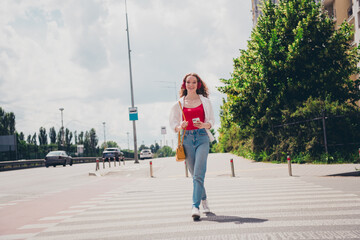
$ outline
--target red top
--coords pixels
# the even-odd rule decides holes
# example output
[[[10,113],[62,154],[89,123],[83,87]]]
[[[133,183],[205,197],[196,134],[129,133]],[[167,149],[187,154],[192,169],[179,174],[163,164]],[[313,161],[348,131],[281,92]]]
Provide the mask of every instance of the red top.
[[[191,130],[200,129],[193,125],[193,123],[192,119],[195,118],[200,118],[200,121],[203,122],[205,121],[205,114],[203,106],[203,104],[200,105],[194,108],[188,108],[184,107],[183,110],[186,120],[187,122],[188,120],[188,125],[186,129],[187,130]]]

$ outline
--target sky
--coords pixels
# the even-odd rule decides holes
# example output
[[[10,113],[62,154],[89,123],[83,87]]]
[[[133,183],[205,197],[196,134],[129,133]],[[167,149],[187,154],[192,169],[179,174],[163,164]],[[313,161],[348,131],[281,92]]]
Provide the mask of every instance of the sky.
[[[129,108],[131,104],[130,82],[125,4],[124,0],[2,0],[0,4],[0,106],[7,112],[13,112],[16,117],[16,130],[26,135],[38,133],[40,127],[61,129],[61,111],[58,109],[63,108],[63,126],[73,132],[88,131],[94,127],[101,145],[105,139],[117,142],[122,149],[134,148],[132,123],[129,119]],[[127,9],[129,25],[134,102],[138,110],[138,121],[136,121],[137,145],[165,144],[175,148],[177,135],[169,128],[169,115],[171,106],[176,103],[182,80],[187,73],[192,72],[198,73],[208,86],[215,115],[215,132],[220,126],[220,107],[225,96],[216,89],[222,85],[220,78],[229,79],[233,70],[233,59],[240,55],[240,49],[246,49],[252,28],[251,0],[127,0]],[[162,126],[166,127],[167,134],[161,135]]]

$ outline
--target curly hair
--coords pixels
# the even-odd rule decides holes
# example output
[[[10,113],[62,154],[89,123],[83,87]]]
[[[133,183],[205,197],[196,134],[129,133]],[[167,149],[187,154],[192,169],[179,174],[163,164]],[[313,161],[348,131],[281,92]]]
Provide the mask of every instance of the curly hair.
[[[195,93],[203,95],[204,97],[208,97],[209,93],[208,94],[208,89],[206,85],[202,79],[200,78],[198,74],[194,73],[188,73],[188,75],[187,73],[183,79],[181,88],[179,94],[180,92],[180,97],[186,96],[187,95],[187,91],[186,88],[183,87],[186,82],[187,77],[192,76],[194,76],[197,80],[198,84],[199,82],[201,83],[201,87],[195,91],[197,92]]]

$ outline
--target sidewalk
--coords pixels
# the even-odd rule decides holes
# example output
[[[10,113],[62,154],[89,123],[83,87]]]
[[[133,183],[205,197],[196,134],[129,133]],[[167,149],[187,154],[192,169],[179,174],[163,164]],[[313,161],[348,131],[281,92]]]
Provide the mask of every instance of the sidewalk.
[[[280,177],[289,177],[287,164],[278,164],[258,162],[250,160],[228,153],[215,153],[213,154],[209,154],[208,161],[208,167],[206,177],[210,177],[231,176],[230,158],[234,160],[235,175],[238,177],[253,177],[257,178]],[[344,164],[324,165],[302,164],[292,164],[292,173],[294,177],[321,177],[355,172],[360,174],[356,169],[360,169],[360,164]],[[174,157],[166,158],[153,159],[153,167],[160,170],[155,174],[159,177],[180,177],[185,175],[185,170],[181,171],[178,165],[184,165],[184,163],[175,161]],[[162,168],[166,165],[166,168]]]

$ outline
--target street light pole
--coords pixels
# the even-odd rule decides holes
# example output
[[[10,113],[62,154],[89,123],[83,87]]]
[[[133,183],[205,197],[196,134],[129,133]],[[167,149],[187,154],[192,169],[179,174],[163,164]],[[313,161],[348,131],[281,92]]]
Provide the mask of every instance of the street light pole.
[[[127,132],[127,136],[128,144],[128,150],[130,150],[129,143],[129,132]]]
[[[104,132],[104,148],[108,147],[107,146],[106,140],[105,129],[105,122],[103,122]]]
[[[64,145],[64,133],[63,118],[63,112],[64,108],[59,108],[59,109],[61,112],[61,119],[62,133],[62,138],[61,139],[63,147]]]
[[[127,12],[127,7],[126,0],[125,1],[126,20],[127,42],[128,42],[128,50],[129,66],[130,80],[131,96],[131,100],[132,108],[134,108],[134,104],[133,87],[132,77],[131,58],[131,53],[129,37],[128,17]],[[134,144],[134,156],[135,162],[133,163],[139,163],[138,158],[137,149],[137,145],[136,128],[136,124],[134,119],[133,122],[133,126]]]

